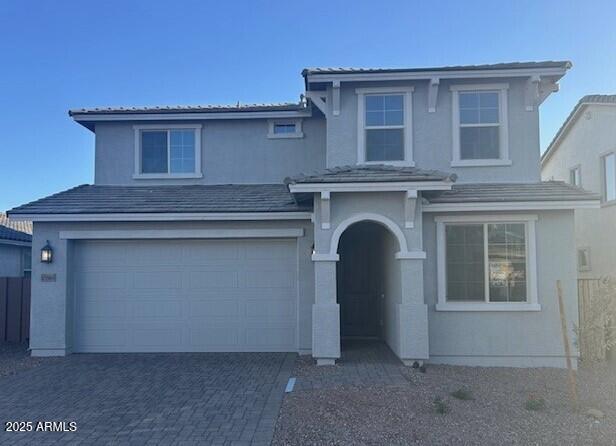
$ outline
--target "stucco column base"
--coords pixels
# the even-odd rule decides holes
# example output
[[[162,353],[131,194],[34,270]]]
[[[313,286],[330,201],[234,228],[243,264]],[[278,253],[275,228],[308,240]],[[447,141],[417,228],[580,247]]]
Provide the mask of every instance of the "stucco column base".
[[[63,348],[32,348],[30,353],[32,357],[42,357],[67,356],[70,352]]]
[[[400,326],[400,342],[399,357],[405,364],[409,361],[411,365],[416,361],[420,361],[429,359],[428,322],[428,312],[427,305],[423,304],[398,304],[398,314]]]
[[[312,355],[317,361],[317,365],[333,365],[336,359],[340,358],[340,309],[338,304],[314,304],[312,311],[313,322],[312,351]]]

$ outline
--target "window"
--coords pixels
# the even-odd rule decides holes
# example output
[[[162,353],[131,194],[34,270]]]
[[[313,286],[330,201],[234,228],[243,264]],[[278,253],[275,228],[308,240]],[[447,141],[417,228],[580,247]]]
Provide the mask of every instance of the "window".
[[[570,184],[579,187],[581,187],[581,166],[577,166],[571,169],[570,170]]]
[[[294,119],[288,120],[268,120],[268,138],[272,139],[285,138],[303,138],[302,125],[302,119]]]
[[[582,272],[586,272],[591,270],[590,255],[590,248],[584,247],[577,250],[578,267],[578,271]]]
[[[493,85],[478,86],[468,85],[452,86],[453,96],[453,120],[454,146],[452,166],[511,165],[508,156],[507,104],[507,84],[495,84]]]
[[[412,156],[411,103],[411,89],[397,89],[360,89],[356,90],[358,94],[358,163],[384,163],[413,165]]]
[[[201,176],[201,169],[200,126],[172,126],[168,128],[162,128],[151,126],[135,126],[135,178],[148,178],[173,177],[188,178]]]
[[[616,200],[616,153],[611,153],[602,157],[603,185],[603,201],[608,202]]]
[[[32,262],[32,253],[31,248],[28,248],[23,250],[22,264],[23,266],[23,275],[28,278],[31,274]]]
[[[523,222],[517,215],[510,220],[504,217],[487,218],[483,221],[475,221],[470,217],[437,217],[439,264],[439,303],[436,310],[538,310],[534,277],[534,216],[527,217]]]

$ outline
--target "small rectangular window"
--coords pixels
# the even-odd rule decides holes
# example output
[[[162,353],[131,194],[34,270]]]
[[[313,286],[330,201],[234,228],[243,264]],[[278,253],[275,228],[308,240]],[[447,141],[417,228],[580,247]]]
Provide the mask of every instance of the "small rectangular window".
[[[366,148],[365,157],[366,161],[404,161],[404,94],[391,94],[389,95],[365,95],[365,142]]]
[[[570,184],[579,187],[581,187],[581,169],[578,165],[570,170]]]
[[[23,270],[24,276],[29,277],[31,273],[32,263],[32,252],[31,248],[27,248],[23,250],[23,256],[22,260],[23,264]]]
[[[583,248],[579,248],[577,252],[578,266],[578,271],[582,272],[591,271],[590,254],[590,250],[587,246]]]
[[[616,155],[614,152],[603,157],[603,195],[604,201],[611,201],[616,200]]]
[[[281,120],[268,120],[268,138],[272,139],[295,138],[303,138],[302,125],[302,119],[285,119]]]

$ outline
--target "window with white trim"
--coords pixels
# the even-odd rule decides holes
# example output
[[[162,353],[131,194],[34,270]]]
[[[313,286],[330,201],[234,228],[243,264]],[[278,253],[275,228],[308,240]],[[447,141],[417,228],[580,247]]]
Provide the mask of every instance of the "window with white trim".
[[[303,138],[302,125],[302,119],[281,119],[276,120],[268,120],[268,138],[272,139],[295,138]]]
[[[616,200],[616,153],[611,153],[602,157],[603,187],[603,201],[608,202]]]
[[[536,303],[535,279],[531,269],[535,263],[534,243],[529,243],[534,235],[534,219],[522,220],[497,217],[483,221],[460,217],[437,218],[438,237],[439,273],[439,309],[483,309],[495,306],[502,310]]]
[[[510,165],[508,150],[507,93],[508,86],[504,84],[494,84],[482,86],[464,85],[451,87],[453,98],[453,121],[454,143],[452,166]]]
[[[22,255],[23,275],[26,277],[30,277],[31,273],[32,265],[32,252],[31,248],[27,248],[23,250]]]
[[[577,166],[570,169],[570,184],[574,186],[581,187],[581,166]]]
[[[181,177],[190,177],[201,176],[200,155],[201,151],[200,143],[201,139],[200,134],[201,126],[178,126],[164,127],[148,126],[135,126],[135,178]]]
[[[358,163],[383,163],[413,165],[412,154],[412,147],[411,110],[412,104],[411,93],[412,89],[380,89],[357,89],[358,97]]]

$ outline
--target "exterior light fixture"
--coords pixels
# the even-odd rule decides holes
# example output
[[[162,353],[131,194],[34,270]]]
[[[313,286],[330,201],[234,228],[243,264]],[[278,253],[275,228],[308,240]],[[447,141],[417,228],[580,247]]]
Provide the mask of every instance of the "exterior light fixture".
[[[41,263],[52,263],[53,259],[53,250],[48,240],[47,240],[46,244],[41,250]]]

